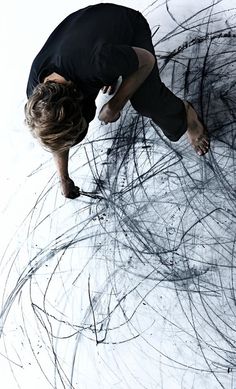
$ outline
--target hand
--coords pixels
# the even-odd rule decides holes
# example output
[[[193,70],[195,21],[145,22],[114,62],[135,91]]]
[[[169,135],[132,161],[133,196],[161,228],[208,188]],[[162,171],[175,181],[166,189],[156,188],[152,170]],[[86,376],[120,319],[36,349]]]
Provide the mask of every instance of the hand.
[[[111,109],[108,101],[102,108],[98,116],[99,120],[105,123],[105,124],[110,123],[117,121],[120,117],[120,113],[119,111],[117,112]]]
[[[75,185],[73,181],[73,180],[68,177],[69,178],[65,178],[61,179],[61,184],[62,194],[67,198],[74,199],[80,196],[80,188],[76,186]]]
[[[115,91],[117,87],[118,81],[117,79],[112,85],[106,86],[103,87],[102,90],[104,94],[107,93],[109,94],[107,95],[111,95],[114,94]]]

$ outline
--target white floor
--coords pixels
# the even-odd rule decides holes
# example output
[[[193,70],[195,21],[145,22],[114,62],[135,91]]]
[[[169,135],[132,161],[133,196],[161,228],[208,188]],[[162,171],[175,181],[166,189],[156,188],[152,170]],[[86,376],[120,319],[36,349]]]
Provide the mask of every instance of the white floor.
[[[235,118],[236,32],[235,1],[221,0],[212,8],[210,0],[124,1],[117,2],[143,11],[154,31],[159,27],[153,38],[163,81],[177,94],[192,101],[203,118],[211,134],[211,150],[204,159],[197,156],[184,136],[179,143],[170,143],[148,119],[143,121],[127,106],[118,125],[103,126],[95,119],[86,138],[71,154],[70,168],[72,177],[85,192],[94,193],[94,197],[82,196],[75,200],[67,200],[62,197],[51,157],[31,137],[24,125],[25,88],[31,61],[53,28],[68,14],[79,8],[88,5],[89,1],[58,1],[53,4],[43,0],[38,4],[24,0],[1,5],[1,40],[3,51],[1,65],[1,125],[1,239],[0,248],[1,322],[0,355],[1,386],[5,389],[29,388],[130,389],[235,388],[235,258]],[[105,101],[99,98],[98,107]]]

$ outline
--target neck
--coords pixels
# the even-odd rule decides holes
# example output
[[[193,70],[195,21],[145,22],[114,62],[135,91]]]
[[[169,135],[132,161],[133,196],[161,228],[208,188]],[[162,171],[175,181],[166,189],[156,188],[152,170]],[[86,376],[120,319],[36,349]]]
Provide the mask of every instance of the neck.
[[[52,73],[46,77],[45,77],[43,82],[52,81],[59,83],[66,84],[71,82],[72,81],[68,81],[62,76],[57,73],[54,72]]]

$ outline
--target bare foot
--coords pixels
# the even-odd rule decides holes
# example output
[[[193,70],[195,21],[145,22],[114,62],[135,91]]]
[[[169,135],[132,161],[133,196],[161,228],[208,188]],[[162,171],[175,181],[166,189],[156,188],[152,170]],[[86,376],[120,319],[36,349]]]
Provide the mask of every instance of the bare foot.
[[[187,115],[187,120],[188,128],[186,133],[191,144],[197,153],[201,156],[207,153],[209,149],[210,145],[208,133],[207,129],[204,127],[192,105],[188,102],[184,101],[185,106]]]

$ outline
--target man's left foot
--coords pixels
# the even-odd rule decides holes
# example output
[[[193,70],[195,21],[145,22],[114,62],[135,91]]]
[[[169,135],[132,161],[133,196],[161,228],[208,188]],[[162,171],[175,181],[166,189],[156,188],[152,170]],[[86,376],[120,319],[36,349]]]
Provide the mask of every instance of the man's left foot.
[[[197,154],[201,156],[206,154],[208,152],[210,145],[209,137],[207,129],[205,128],[191,104],[186,101],[184,101],[187,117],[187,124],[188,128],[186,133],[191,144],[197,153]]]

